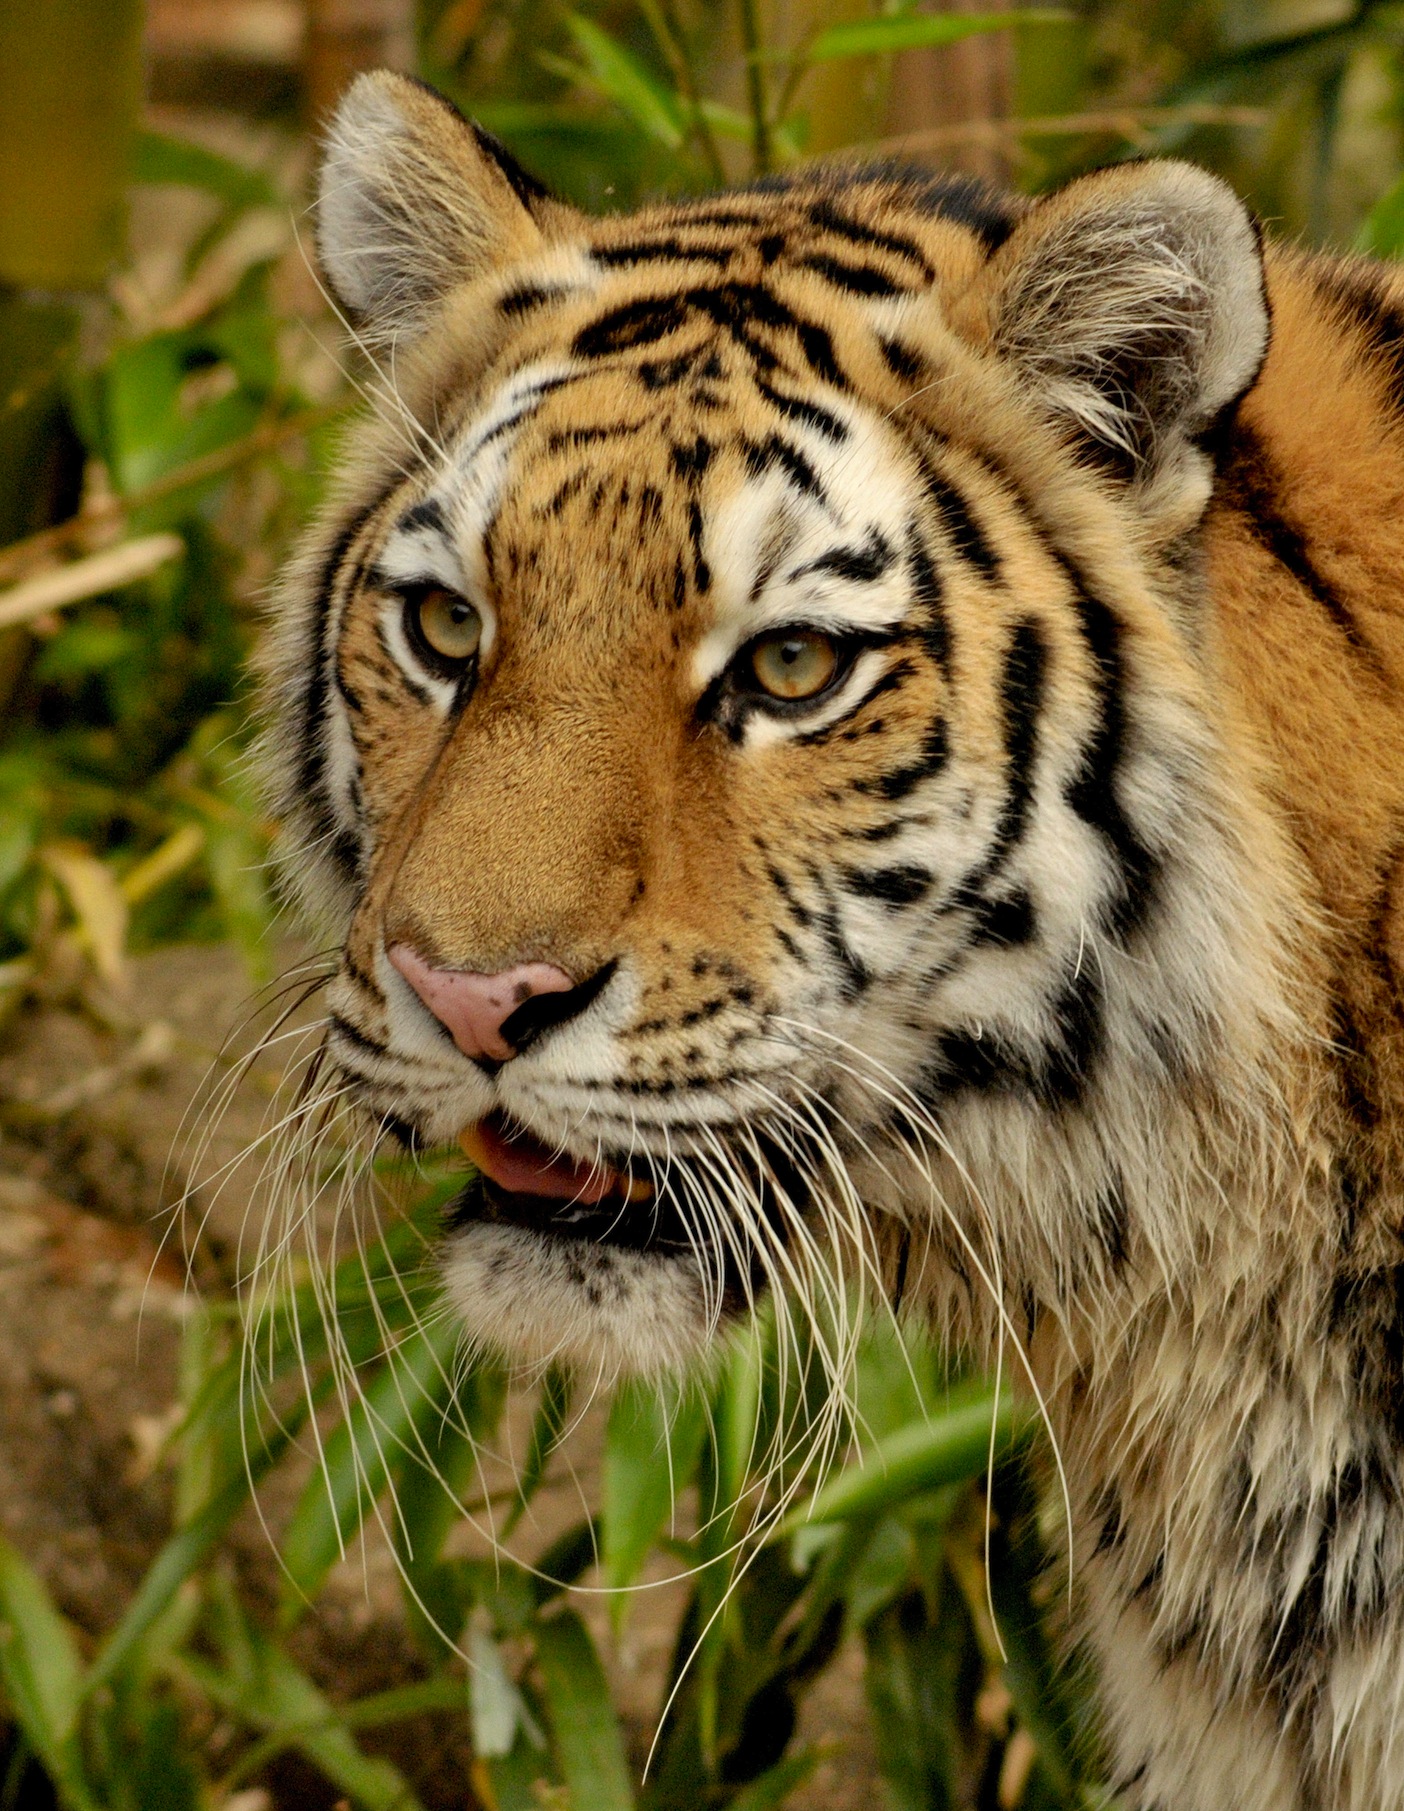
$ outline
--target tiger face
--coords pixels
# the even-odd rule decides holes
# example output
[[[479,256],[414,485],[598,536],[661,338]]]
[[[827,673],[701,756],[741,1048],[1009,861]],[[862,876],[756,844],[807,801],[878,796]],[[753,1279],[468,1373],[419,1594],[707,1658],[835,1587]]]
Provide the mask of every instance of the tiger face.
[[[343,951],[330,994],[330,1055],[374,1123],[422,1145],[463,1143],[484,1176],[448,1236],[447,1284],[471,1331],[526,1357],[647,1371],[682,1362],[765,1283],[813,1282],[837,1252],[873,1275],[916,1229],[959,1267],[979,1212],[1055,1291],[1109,1263],[1128,1238],[1106,1134],[1221,1056],[1253,969],[1198,619],[1197,531],[1209,494],[1211,433],[1257,373],[1267,335],[1259,250],[1248,218],[1221,184],[1181,164],[1127,166],[1027,205],[962,182],[859,169],[592,221],[548,198],[496,145],[415,83],[362,77],[336,117],[322,179],[319,247],[328,281],[375,359],[377,407],[279,597],[271,635],[268,748],[290,877]],[[1116,1163],[1147,1145],[1127,1130]]]

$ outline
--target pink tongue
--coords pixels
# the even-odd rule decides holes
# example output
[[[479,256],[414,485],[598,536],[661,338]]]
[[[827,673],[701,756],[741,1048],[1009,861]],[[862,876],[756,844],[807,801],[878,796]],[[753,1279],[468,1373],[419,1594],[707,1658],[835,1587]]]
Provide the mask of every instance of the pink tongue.
[[[555,1157],[538,1141],[523,1132],[508,1138],[487,1120],[468,1127],[460,1134],[459,1144],[477,1168],[507,1192],[593,1204],[625,1191],[625,1179],[609,1168],[578,1163],[566,1157]]]

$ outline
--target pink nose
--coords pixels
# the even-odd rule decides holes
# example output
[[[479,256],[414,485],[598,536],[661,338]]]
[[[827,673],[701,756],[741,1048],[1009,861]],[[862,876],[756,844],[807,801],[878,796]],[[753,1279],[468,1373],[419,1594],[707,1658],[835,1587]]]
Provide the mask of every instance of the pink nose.
[[[459,1049],[469,1057],[505,1061],[516,1054],[515,1048],[502,1036],[502,1026],[512,1013],[536,995],[569,991],[576,985],[570,976],[557,967],[541,962],[527,963],[492,975],[433,968],[405,944],[396,944],[388,950],[389,959],[436,1018],[448,1029]]]

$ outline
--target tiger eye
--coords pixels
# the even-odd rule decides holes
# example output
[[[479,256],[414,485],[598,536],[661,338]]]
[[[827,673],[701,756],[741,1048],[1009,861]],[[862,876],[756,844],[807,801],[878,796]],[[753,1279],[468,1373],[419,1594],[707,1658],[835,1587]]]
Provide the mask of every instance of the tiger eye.
[[[812,697],[823,691],[833,678],[838,665],[838,653],[833,641],[817,631],[792,630],[764,638],[755,645],[751,655],[752,670],[757,683],[764,692],[779,700],[794,701]]]
[[[476,607],[460,595],[444,587],[432,587],[417,598],[412,606],[420,635],[432,650],[448,661],[465,662],[477,655],[482,633],[482,619]]]

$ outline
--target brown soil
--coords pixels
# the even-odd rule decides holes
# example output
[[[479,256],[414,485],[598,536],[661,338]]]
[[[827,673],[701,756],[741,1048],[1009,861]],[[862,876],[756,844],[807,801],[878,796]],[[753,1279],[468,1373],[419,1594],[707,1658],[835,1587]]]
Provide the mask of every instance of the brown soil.
[[[259,1157],[238,1155],[257,1134],[282,1066],[270,1058],[255,1064],[220,1123],[189,1104],[213,1063],[217,1080],[224,1033],[244,1016],[249,985],[236,955],[218,947],[167,949],[136,961],[130,995],[98,1015],[63,1003],[25,1009],[0,1037],[0,1529],[43,1572],[64,1611],[92,1638],[115,1622],[168,1528],[169,1487],[160,1452],[172,1420],[180,1329],[196,1290],[229,1289],[259,1201]],[[372,1543],[342,1564],[294,1641],[300,1659],[337,1698],[400,1684],[422,1670],[399,1615],[399,1591],[389,1551]],[[870,1811],[881,1797],[862,1708],[861,1655],[849,1650],[812,1689],[802,1711],[801,1738],[825,1744],[826,1756],[812,1780],[790,1801],[798,1811]],[[599,1596],[579,1599],[604,1653],[634,1754],[646,1754],[683,1590],[674,1584],[640,1593],[617,1642]],[[402,1766],[431,1808],[468,1806],[463,1732],[450,1719],[424,1719],[375,1743]],[[593,1489],[601,1416],[587,1416],[513,1542],[530,1553],[578,1518]],[[277,1573],[260,1521],[250,1513],[234,1532],[234,1555],[252,1602],[273,1600]],[[266,1780],[277,1811],[317,1811],[335,1800],[307,1770],[288,1761]],[[275,1527],[298,1484],[289,1467],[262,1504]],[[525,1444],[527,1404],[514,1402],[504,1427],[505,1454]],[[224,1171],[220,1187],[197,1190],[172,1220],[197,1163],[203,1178]]]

